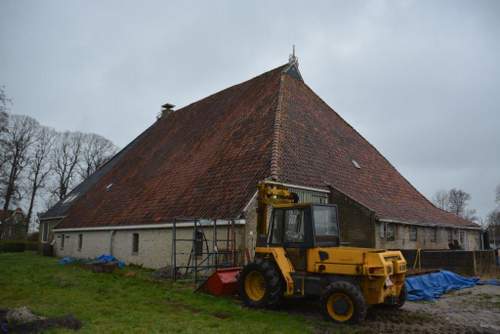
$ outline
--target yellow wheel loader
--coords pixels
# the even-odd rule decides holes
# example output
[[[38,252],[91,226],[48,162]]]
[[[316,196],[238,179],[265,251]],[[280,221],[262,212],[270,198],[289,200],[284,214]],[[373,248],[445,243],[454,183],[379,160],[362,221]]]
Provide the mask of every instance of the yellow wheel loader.
[[[340,323],[358,323],[365,318],[368,306],[384,304],[399,308],[404,304],[406,297],[405,284],[406,262],[400,251],[389,251],[366,248],[343,247],[340,240],[338,211],[336,205],[328,204],[299,204],[297,195],[281,185],[268,182],[263,182],[258,185],[258,208],[257,231],[258,237],[254,261],[246,265],[239,274],[238,282],[239,296],[248,307],[276,307],[283,298],[300,296],[305,297],[315,297],[320,300],[323,313],[327,318]]]

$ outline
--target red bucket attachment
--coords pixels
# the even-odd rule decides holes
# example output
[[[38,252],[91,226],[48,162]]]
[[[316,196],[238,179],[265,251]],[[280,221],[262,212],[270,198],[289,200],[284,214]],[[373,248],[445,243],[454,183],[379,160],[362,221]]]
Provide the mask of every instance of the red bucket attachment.
[[[239,274],[241,270],[241,267],[232,267],[230,268],[217,269],[206,281],[200,288],[204,291],[216,296],[229,295],[234,295],[237,291],[237,279]]]

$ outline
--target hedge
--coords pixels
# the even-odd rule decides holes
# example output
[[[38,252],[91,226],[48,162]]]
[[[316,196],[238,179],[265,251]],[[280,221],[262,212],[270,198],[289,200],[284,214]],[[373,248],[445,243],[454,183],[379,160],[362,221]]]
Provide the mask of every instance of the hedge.
[[[38,249],[38,244],[37,242],[33,242],[20,240],[3,240],[5,241],[0,241],[0,252],[24,252],[25,250],[32,251],[37,251]]]

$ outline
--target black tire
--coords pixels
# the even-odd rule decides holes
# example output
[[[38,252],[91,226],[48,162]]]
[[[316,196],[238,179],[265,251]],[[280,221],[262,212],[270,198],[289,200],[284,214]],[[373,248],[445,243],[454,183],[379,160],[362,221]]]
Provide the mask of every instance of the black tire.
[[[400,294],[395,304],[389,304],[390,307],[393,308],[399,309],[400,308],[405,304],[407,297],[407,291],[406,286],[404,283],[401,289]]]
[[[256,258],[255,261],[246,265],[241,272],[238,279],[238,283],[239,295],[246,306],[259,308],[266,307],[273,307],[279,304],[283,295],[283,282],[279,271],[274,263],[260,258]],[[252,298],[247,291],[245,284],[246,280],[250,278],[250,275],[258,275],[254,273],[262,275],[264,286],[264,292],[262,298],[258,299]]]
[[[360,290],[356,285],[346,281],[337,281],[328,285],[321,297],[321,306],[323,313],[327,319],[340,323],[345,323],[354,324],[362,322],[365,318],[367,313],[367,306]]]

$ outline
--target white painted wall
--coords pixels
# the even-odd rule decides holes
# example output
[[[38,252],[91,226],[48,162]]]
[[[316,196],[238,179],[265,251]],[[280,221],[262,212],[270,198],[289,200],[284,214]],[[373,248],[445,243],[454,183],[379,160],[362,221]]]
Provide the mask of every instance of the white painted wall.
[[[94,258],[103,254],[112,254],[112,255],[128,264],[133,264],[155,269],[170,265],[171,261],[172,247],[172,232],[171,228],[158,229],[118,230],[112,235],[111,231],[55,232],[55,238],[56,242],[55,246],[55,255],[61,257],[68,256],[85,259]],[[186,253],[177,257],[177,264],[182,265],[187,263],[192,247],[192,242],[188,241],[177,242],[177,253]],[[235,225],[236,237],[236,248],[242,250],[244,249],[243,241],[244,225]],[[177,228],[177,239],[192,239],[193,228],[188,227]],[[134,232],[139,234],[139,250],[136,254],[132,253],[132,241]],[[225,239],[227,234],[227,227],[220,225],[217,229],[218,239]],[[211,247],[213,236],[213,230],[209,227],[205,227],[204,229],[209,246]],[[82,234],[82,249],[78,250],[78,235]],[[63,235],[65,239],[64,248],[61,248],[61,239]],[[223,243],[219,241],[219,248],[224,247]],[[110,249],[111,241],[113,237],[112,248]]]

